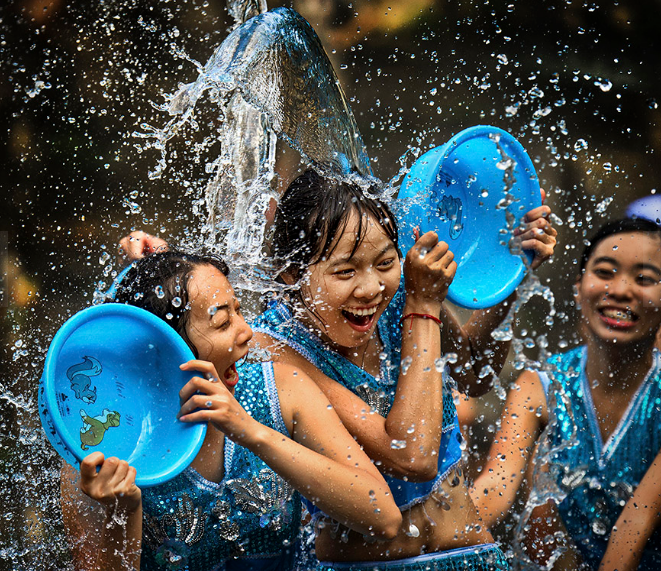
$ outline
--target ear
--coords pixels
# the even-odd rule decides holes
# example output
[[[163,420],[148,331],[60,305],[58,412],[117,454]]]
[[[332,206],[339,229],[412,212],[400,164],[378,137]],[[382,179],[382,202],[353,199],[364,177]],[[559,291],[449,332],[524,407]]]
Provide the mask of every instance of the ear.
[[[288,271],[284,271],[280,275],[285,284],[290,286],[295,284],[297,281],[293,275]]]
[[[572,287],[572,294],[575,308],[580,311],[581,310],[580,297],[580,292],[579,287],[580,289],[581,280],[579,276],[576,281]]]

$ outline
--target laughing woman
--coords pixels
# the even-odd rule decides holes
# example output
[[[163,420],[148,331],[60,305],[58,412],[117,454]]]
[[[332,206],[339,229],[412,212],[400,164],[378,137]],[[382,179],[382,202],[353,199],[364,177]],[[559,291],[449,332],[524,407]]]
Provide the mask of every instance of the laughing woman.
[[[378,541],[318,519],[317,553],[323,569],[368,570],[379,569],[405,570],[506,569],[503,556],[479,521],[465,485],[461,461],[461,439],[450,389],[445,381],[442,354],[455,351],[462,366],[455,371],[464,387],[474,395],[488,391],[487,383],[480,385],[477,373],[487,362],[500,369],[507,353],[507,345],[494,343],[490,334],[503,318],[507,305],[476,313],[465,328],[459,326],[442,302],[457,268],[450,250],[432,231],[420,237],[407,255],[402,279],[396,221],[385,203],[368,197],[358,186],[326,179],[309,170],[290,185],[277,208],[273,247],[276,261],[283,266],[280,277],[291,289],[290,299],[274,303],[254,325],[257,343],[270,351],[275,360],[293,365],[307,373],[325,393],[344,424],[382,471],[403,514],[403,523],[394,541]],[[552,252],[556,234],[544,217],[549,207],[542,207],[528,214],[529,225],[521,232],[522,247],[535,249],[537,264]]]
[[[236,364],[246,356],[252,332],[244,320],[232,288],[226,278],[227,268],[219,259],[170,252],[153,254],[134,263],[117,288],[116,301],[145,308],[173,327],[190,347],[197,358],[181,365],[192,377],[180,390],[181,407],[178,418],[182,422],[205,422],[208,426],[203,446],[189,468],[170,481],[142,490],[135,485],[136,470],[123,461],[94,452],[81,461],[80,472],[65,463],[62,472],[62,508],[76,569],[87,571],[177,571],[284,571],[291,569],[301,518],[300,494],[337,520],[376,539],[395,536],[402,518],[381,475],[342,425],[321,391],[302,373],[286,365],[269,363]]]
[[[565,552],[562,558],[575,568],[582,562],[595,569],[604,554],[612,527],[618,521],[618,532],[609,551],[609,565],[613,565],[613,555],[627,543],[627,534],[620,527],[638,507],[630,502],[622,521],[618,520],[628,497],[637,487],[661,448],[661,362],[654,348],[656,334],[661,324],[661,228],[649,221],[625,219],[605,224],[591,240],[582,255],[575,293],[576,304],[580,309],[585,344],[569,352],[552,356],[549,362],[556,380],[570,401],[570,408],[558,397],[555,412],[548,409],[555,386],[544,372],[525,371],[509,393],[483,475],[476,480],[472,496],[486,525],[494,524],[508,511],[524,478],[535,442],[553,414],[554,422],[549,428],[550,441],[555,451],[547,460],[557,470],[560,489],[567,492],[566,498],[557,506],[552,502],[536,508],[530,521],[531,534],[528,539],[528,555],[532,560],[545,564],[559,545]],[[641,559],[640,569],[660,569],[661,565],[660,536],[656,534],[642,554],[635,554]],[[654,487],[648,484],[639,491],[638,505],[652,506],[638,513],[654,519]],[[634,548],[644,547],[646,538],[642,536]]]

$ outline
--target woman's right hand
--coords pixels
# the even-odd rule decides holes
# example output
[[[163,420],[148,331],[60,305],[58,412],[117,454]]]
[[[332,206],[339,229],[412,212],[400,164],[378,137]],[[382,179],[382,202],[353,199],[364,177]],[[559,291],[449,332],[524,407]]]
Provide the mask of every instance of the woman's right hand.
[[[257,429],[261,425],[248,414],[234,397],[232,393],[219,376],[214,366],[211,362],[200,360],[190,360],[179,367],[185,371],[197,371],[204,376],[193,376],[180,391],[181,408],[179,414],[179,420],[183,422],[210,422],[230,439],[242,445],[247,445],[247,438],[255,436]]]
[[[126,462],[114,457],[105,458],[101,452],[93,452],[82,460],[80,467],[80,489],[88,496],[108,508],[118,508],[130,514],[136,511],[141,505],[141,489],[135,485],[136,470]]]
[[[407,254],[404,267],[407,307],[419,305],[420,311],[440,313],[441,305],[447,294],[448,288],[454,278],[457,269],[457,265],[447,243],[438,240],[438,235],[431,231],[417,238],[416,242]]]
[[[167,242],[160,238],[141,231],[134,231],[120,240],[119,247],[120,254],[125,257],[126,261],[129,263],[154,253],[158,253],[167,251],[169,247]]]

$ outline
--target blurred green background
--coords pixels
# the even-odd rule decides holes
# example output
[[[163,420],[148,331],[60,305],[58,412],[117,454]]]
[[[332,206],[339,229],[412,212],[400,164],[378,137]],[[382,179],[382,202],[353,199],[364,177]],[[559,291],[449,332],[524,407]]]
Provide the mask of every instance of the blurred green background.
[[[5,0],[0,8],[0,113],[5,132],[1,145],[0,259],[3,279],[0,315],[3,361],[0,394],[0,491],[5,507],[0,518],[0,569],[62,569],[67,567],[67,549],[62,538],[57,494],[59,462],[41,435],[36,405],[36,388],[46,350],[54,332],[68,316],[89,303],[99,282],[107,283],[120,262],[116,258],[117,240],[136,227],[177,242],[200,226],[198,199],[208,177],[202,164],[186,163],[198,137],[191,130],[173,142],[173,165],[160,180],[148,179],[158,157],[155,151],[143,152],[140,140],[132,135],[144,123],[162,128],[169,116],[157,108],[178,85],[197,78],[196,62],[204,63],[232,26],[223,1],[124,1]],[[399,159],[411,146],[424,149],[441,144],[465,126],[495,124],[518,137],[533,159],[550,204],[560,220],[557,256],[538,273],[555,294],[556,320],[551,328],[544,324],[549,304],[537,297],[519,313],[518,336],[529,339],[529,357],[537,356],[538,335],[546,334],[551,349],[576,343],[575,318],[570,299],[576,261],[587,233],[608,218],[620,215],[629,201],[656,191],[659,185],[661,74],[661,2],[649,0],[589,1],[301,0],[291,3],[269,2],[270,8],[284,4],[298,10],[316,28],[350,101],[378,177],[387,180],[398,174]],[[481,451],[492,429],[501,401],[493,394],[472,407],[471,442]],[[279,168],[285,185],[295,165],[283,157]],[[515,372],[510,364],[501,377],[505,387]],[[200,113],[213,125],[215,109]]]

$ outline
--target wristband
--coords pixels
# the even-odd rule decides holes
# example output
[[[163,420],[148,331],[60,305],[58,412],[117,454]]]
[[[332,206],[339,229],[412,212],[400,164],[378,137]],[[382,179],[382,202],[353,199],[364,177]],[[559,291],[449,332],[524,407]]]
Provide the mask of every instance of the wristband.
[[[403,325],[403,323],[407,318],[411,318],[408,332],[411,332],[412,328],[413,318],[415,317],[432,320],[436,323],[442,328],[443,326],[442,321],[438,318],[430,314],[413,313],[409,313],[402,316],[400,320],[400,325]]]

